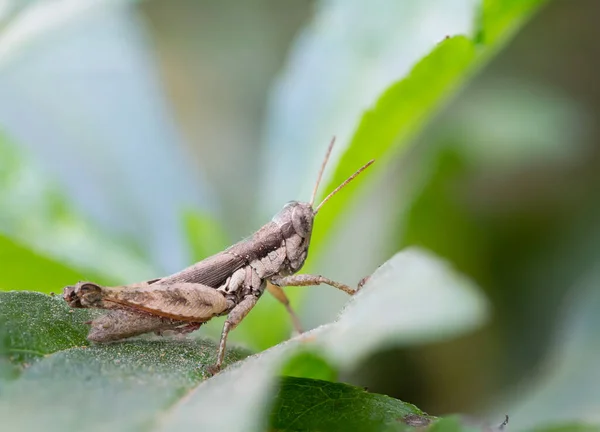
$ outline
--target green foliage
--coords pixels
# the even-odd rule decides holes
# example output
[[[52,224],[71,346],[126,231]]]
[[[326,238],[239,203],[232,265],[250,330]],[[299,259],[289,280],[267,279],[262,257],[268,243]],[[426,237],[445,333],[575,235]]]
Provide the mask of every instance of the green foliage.
[[[268,426],[274,430],[360,430],[395,431],[416,428],[442,432],[480,430],[483,426],[455,416],[437,420],[408,403],[335,381],[360,367],[366,359],[383,350],[448,340],[479,328],[489,316],[487,302],[469,280],[454,272],[446,263],[418,249],[397,254],[374,274],[361,292],[349,301],[339,319],[254,356],[241,347],[229,347],[223,372],[210,379],[206,367],[215,361],[216,345],[215,339],[145,337],[107,345],[90,345],[86,339],[87,322],[99,312],[69,309],[62,299],[41,294],[83,279],[103,280],[82,274],[58,262],[42,257],[4,237],[0,237],[0,260],[3,264],[0,290],[34,290],[0,292],[0,416],[3,426],[11,430],[193,430],[201,427],[207,430],[263,430]],[[413,67],[412,71],[385,90],[373,107],[364,114],[325,191],[331,190],[369,158],[379,160],[373,171],[383,172],[387,164],[408,148],[411,140],[487,59],[492,56],[544,0],[483,0],[477,36],[449,36]],[[480,270],[475,251],[485,251],[486,239],[471,230],[469,216],[450,200],[439,200],[448,184],[464,171],[460,154],[441,152],[431,179],[409,208],[404,244],[422,244],[453,258],[460,268],[477,277]],[[285,313],[273,299],[265,300],[232,336],[261,347],[273,345],[287,329]],[[183,215],[193,257],[200,260],[229,244],[218,221],[192,212]],[[321,250],[341,214],[357,196],[358,182],[323,210],[313,236],[313,249]],[[574,424],[533,430],[550,432],[599,430],[592,426]],[[446,225],[427,219],[430,214],[444,214]],[[467,242],[472,256],[461,256],[459,248]],[[211,325],[217,337],[220,322]],[[0,174],[0,182],[7,182],[8,177]]]

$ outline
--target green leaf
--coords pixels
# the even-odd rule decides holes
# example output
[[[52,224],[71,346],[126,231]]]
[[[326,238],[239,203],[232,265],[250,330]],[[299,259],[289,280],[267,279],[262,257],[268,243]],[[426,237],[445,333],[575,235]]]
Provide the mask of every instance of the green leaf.
[[[523,25],[524,21],[542,5],[548,0],[484,0],[482,7],[481,34],[481,42],[487,45],[491,45],[500,42],[509,38]]]
[[[381,430],[388,424],[404,423],[404,418],[408,416],[413,422],[417,417],[423,424],[433,419],[414,406],[389,397],[384,395],[369,393],[363,389],[345,384],[333,383],[326,381],[288,377],[282,381],[277,396],[271,415],[271,427],[277,430],[295,430],[358,431]]]
[[[390,86],[379,98],[372,108],[365,112],[348,146],[342,156],[327,186],[323,188],[322,196],[338,186],[360,166],[372,158],[377,161],[376,165],[363,175],[361,180],[346,188],[353,189],[366,184],[365,177],[384,170],[387,163],[407,149],[411,141],[435,115],[438,111],[460,88],[508,39],[543,2],[542,0],[489,0],[484,3],[478,37],[472,38],[462,35],[449,37],[441,42],[426,56],[416,64],[408,75]],[[312,238],[312,248],[318,252],[328,236],[332,234],[341,214],[345,211],[357,194],[347,190],[321,210]]]
[[[216,344],[212,341],[138,340],[129,342],[68,349],[42,359],[25,370],[17,380],[5,384],[0,397],[0,413],[4,426],[12,430],[69,430],[100,429],[137,430],[151,426],[171,405],[179,400],[196,384],[207,377],[205,365],[215,362]],[[225,363],[241,360],[247,352],[237,349],[229,349]],[[31,415],[31,407],[36,407],[35,415]]]
[[[27,292],[0,293],[0,320],[11,336],[5,339],[6,349],[14,354],[16,349],[37,351],[30,357],[31,363],[16,380],[3,384],[0,396],[0,416],[5,426],[13,430],[52,430],[117,428],[121,430],[188,430],[202,427],[206,430],[264,430],[277,389],[281,370],[302,378],[309,376],[333,379],[337,373],[348,373],[363,360],[381,349],[449,338],[481,325],[486,318],[487,304],[469,281],[456,274],[443,262],[422,251],[410,250],[398,254],[376,272],[358,294],[353,296],[337,322],[323,326],[235,364],[213,378],[206,380],[206,366],[215,361],[216,343],[212,341],[183,339],[140,339],[104,345],[85,346],[83,322],[89,318],[81,310],[70,314],[61,299]],[[415,408],[381,395],[374,395],[340,384],[328,384],[326,393],[351,393],[372,410],[373,427],[381,428],[393,416],[418,412]],[[287,397],[274,403],[288,416],[307,408],[307,401],[323,398],[324,391],[311,380],[304,398]],[[245,351],[229,347],[227,358],[228,365],[245,356]],[[339,400],[334,406],[349,411],[353,405]],[[282,397],[297,389],[284,386]],[[320,409],[326,410],[329,395]],[[31,414],[31,405],[36,407],[35,414]]]
[[[40,293],[11,291],[4,293],[0,292],[0,329],[4,342],[4,351],[14,362],[26,362],[71,347],[87,345],[86,336],[89,329],[83,322],[90,320],[93,315],[89,310],[71,309],[61,297],[51,297]]]
[[[388,88],[380,97],[373,108],[365,113],[348,147],[342,157],[327,187],[322,189],[327,193],[339,185],[360,166],[371,159],[376,159],[376,164],[370,171],[381,171],[387,162],[401,150],[406,149],[410,141],[437,109],[443,101],[451,95],[465,79],[469,67],[476,57],[475,46],[471,40],[463,36],[457,36],[443,41],[428,55],[417,64],[407,77]],[[346,190],[325,206],[319,214],[319,220],[315,227],[312,239],[313,248],[323,242],[326,236],[333,230],[341,212],[357,194]],[[362,175],[362,179],[349,185],[346,189],[352,189],[365,182],[365,177],[370,175],[368,170]]]
[[[42,256],[20,245],[5,237],[0,234],[0,261],[3,265],[0,274],[0,290],[4,291],[13,290],[28,290],[44,292],[60,291],[64,286],[93,277],[95,281],[104,279],[91,276],[86,277],[82,273],[56,261]]]

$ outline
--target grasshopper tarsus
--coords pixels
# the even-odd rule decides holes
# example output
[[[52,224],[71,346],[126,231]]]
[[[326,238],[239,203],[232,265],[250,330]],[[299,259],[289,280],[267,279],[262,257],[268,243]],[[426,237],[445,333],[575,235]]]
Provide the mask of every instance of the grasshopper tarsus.
[[[211,377],[217,374],[221,371],[221,366],[219,366],[216,364],[212,364],[205,367],[207,368],[205,369],[208,376]]]
[[[357,286],[357,292],[361,290],[366,283],[367,283],[371,276],[372,275],[368,275],[360,280]]]
[[[346,285],[318,275],[297,275],[307,257],[314,219],[321,207],[334,195],[370,165],[373,160],[364,165],[314,207],[314,202],[334,141],[332,140],[321,168],[310,202],[291,201],[266,224],[250,237],[223,251],[170,276],[118,287],[105,287],[89,282],[81,282],[63,289],[63,297],[72,308],[94,308],[109,309],[108,313],[92,321],[88,339],[97,342],[113,341],[151,332],[161,334],[168,329],[182,334],[195,330],[203,323],[216,316],[227,315],[220,340],[215,364],[206,370],[213,374],[220,370],[224,359],[228,334],[240,323],[254,306],[266,288],[287,308],[297,332],[302,332],[299,320],[290,305],[287,297],[280,287],[285,286],[302,286],[326,284],[352,295],[357,291]]]

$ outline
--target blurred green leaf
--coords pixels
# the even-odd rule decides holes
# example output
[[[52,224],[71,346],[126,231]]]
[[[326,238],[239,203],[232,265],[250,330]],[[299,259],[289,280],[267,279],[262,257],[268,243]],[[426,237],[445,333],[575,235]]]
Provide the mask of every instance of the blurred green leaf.
[[[523,24],[525,20],[541,6],[547,2],[547,0],[483,0],[482,8],[481,31],[481,42],[489,46],[503,41],[511,37]]]
[[[48,179],[48,174],[34,162],[34,158],[0,132],[0,219],[0,257],[7,256],[11,266],[7,268],[7,280],[15,272],[21,272],[22,284],[6,285],[0,275],[0,290],[32,290],[46,292],[58,290],[68,283],[73,283],[80,279],[91,279],[103,283],[107,283],[137,277],[143,279],[155,274],[143,257],[144,253],[124,236],[115,237],[102,232],[73,209],[56,183]],[[61,270],[63,281],[52,287],[57,267],[71,268],[73,277],[67,278],[65,272]],[[55,271],[50,271],[47,265],[55,261]],[[87,269],[85,277],[76,269]],[[98,278],[98,274],[107,276]]]
[[[460,183],[469,172],[469,166],[463,152],[453,146],[444,146],[434,149],[432,157],[426,161],[431,167],[431,176],[411,201],[408,207],[399,238],[400,248],[413,245],[423,247],[449,260],[462,272],[469,275],[483,285],[488,279],[489,271],[486,265],[490,260],[486,232],[476,221],[473,215],[459,198]]]
[[[108,2],[97,2],[89,0],[62,0],[50,3],[42,1],[30,0],[23,1],[7,1],[0,14],[1,23],[0,44],[0,67],[13,58],[22,54],[38,41],[42,40],[54,31],[76,20],[81,20],[94,13],[101,13],[104,8],[118,6],[118,3],[124,3],[131,0],[112,0]]]
[[[288,377],[282,381],[277,396],[271,415],[271,427],[277,430],[311,430],[336,431],[360,431],[383,430],[387,424],[401,423],[407,415],[416,422],[416,418],[425,423],[433,419],[413,405],[383,395],[369,393],[363,389],[345,384],[309,379]]]
[[[191,254],[193,261],[199,261],[223,250],[231,244],[225,231],[220,223],[215,219],[206,214],[202,214],[193,210],[183,212],[183,222],[186,236],[191,250]]]
[[[600,432],[600,425],[595,425],[579,423],[572,423],[570,424],[559,425],[537,428],[529,430],[527,432]]]
[[[477,432],[485,430],[481,427],[468,426],[464,424],[464,420],[457,416],[451,416],[440,420],[433,424],[428,430],[431,432]],[[486,429],[491,430],[491,427]]]
[[[4,339],[7,352],[14,354],[27,352],[33,362],[18,378],[4,385],[0,398],[0,415],[4,425],[15,430],[28,430],[43,426],[44,430],[88,429],[117,427],[121,430],[151,429],[156,430],[190,430],[201,425],[208,430],[262,430],[267,418],[280,372],[331,378],[338,372],[348,372],[363,359],[382,349],[397,346],[449,338],[479,326],[486,317],[486,303],[469,282],[451,270],[445,263],[419,250],[409,250],[394,257],[375,273],[360,292],[353,297],[337,322],[318,328],[236,364],[205,382],[205,366],[215,361],[216,342],[201,340],[135,340],[103,345],[86,346],[84,321],[90,318],[80,311],[69,312],[61,299],[28,292],[0,293],[0,318],[10,337]],[[283,422],[321,397],[320,413],[333,406],[348,414],[356,404],[370,407],[373,424],[378,427],[385,425],[392,417],[421,412],[411,406],[380,395],[374,395],[340,384],[307,385],[308,390],[300,400],[293,396],[299,381],[284,381],[283,400],[278,403],[279,422]],[[241,359],[246,353],[237,349],[228,349],[228,363]],[[351,400],[330,401],[338,393],[352,394]],[[355,422],[365,420],[365,412],[356,412]],[[302,422],[318,419],[304,416]],[[31,415],[31,405],[36,406],[35,414]]]
[[[489,311],[487,301],[470,280],[455,272],[448,263],[421,249],[410,248],[397,254],[379,268],[369,279],[364,287],[347,305],[334,326],[326,333],[323,326],[315,330],[323,332],[321,336],[326,342],[328,356],[346,368],[351,369],[373,352],[390,345],[401,346],[445,340],[480,327],[487,320]]]
[[[382,170],[386,163],[401,150],[406,148],[410,141],[438,109],[442,102],[455,92],[458,87],[465,79],[468,71],[476,56],[475,45],[465,36],[456,36],[443,41],[428,55],[415,66],[407,77],[388,88],[381,96],[374,107],[365,113],[348,147],[337,165],[335,172],[324,191],[327,193],[339,185],[359,167],[371,159],[376,159],[376,165],[369,170]],[[315,227],[312,239],[313,249],[318,248],[334,228],[341,213],[355,196],[350,190],[365,182],[365,177],[370,175],[368,171],[363,174],[361,179],[349,185],[344,192],[323,207],[319,214],[319,220]]]
[[[449,37],[437,45],[432,52],[418,62],[407,76],[389,87],[379,98],[372,109],[365,112],[329,183],[323,190],[323,196],[348,178],[357,168],[371,159],[377,159],[377,164],[370,171],[381,172],[387,163],[407,148],[411,140],[472,75],[497,51],[508,38],[508,34],[521,26],[543,1],[533,0],[522,2],[518,0],[491,0],[484,3],[480,32],[487,35],[476,42],[467,36],[457,36]],[[321,246],[334,229],[341,214],[355,197],[348,189],[321,210],[312,238],[313,249],[321,250]],[[364,178],[370,174],[365,172],[363,179],[348,187],[352,189],[366,183]]]
[[[579,283],[571,288],[569,297],[563,298],[560,305],[564,323],[556,334],[556,338],[550,349],[544,366],[526,389],[522,389],[506,400],[511,406],[502,408],[510,413],[518,425],[529,430],[538,425],[564,424],[565,425],[579,423],[596,424],[596,430],[600,430],[600,375],[598,367],[600,363],[600,342],[598,338],[600,301],[600,259],[589,270],[579,277]],[[595,253],[598,260],[597,243],[598,233],[591,232]]]
[[[317,352],[301,351],[290,359],[284,366],[281,372],[282,375],[294,377],[301,377],[331,381],[337,381],[337,369],[331,365]]]
[[[60,292],[65,285],[72,284],[80,280],[92,279],[97,280],[106,280],[90,274],[86,276],[82,273],[56,261],[42,256],[1,235],[0,236],[0,262],[2,262],[2,270],[0,274],[0,290],[6,291],[11,290],[31,290],[43,292]]]

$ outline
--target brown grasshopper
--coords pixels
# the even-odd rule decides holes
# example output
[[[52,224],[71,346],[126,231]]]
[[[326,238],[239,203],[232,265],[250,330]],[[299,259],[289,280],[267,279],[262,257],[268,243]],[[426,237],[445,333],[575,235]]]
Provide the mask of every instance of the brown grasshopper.
[[[193,331],[215,316],[228,315],[223,327],[216,362],[210,369],[213,373],[220,370],[224,357],[228,333],[238,325],[255,305],[266,288],[285,305],[293,320],[295,327],[300,332],[299,323],[281,287],[327,284],[352,295],[356,291],[348,286],[317,275],[295,275],[301,268],[306,260],[315,216],[326,202],[374,161],[368,162],[334,190],[313,210],[313,205],[322,176],[334,143],[332,139],[320,170],[312,195],[311,201],[307,203],[291,201],[269,222],[248,238],[175,274],[154,280],[115,287],[106,287],[90,282],[81,282],[64,288],[63,297],[71,307],[109,309],[108,313],[92,321],[88,339],[95,342],[114,341],[150,332],[161,333],[168,330],[185,333]]]

